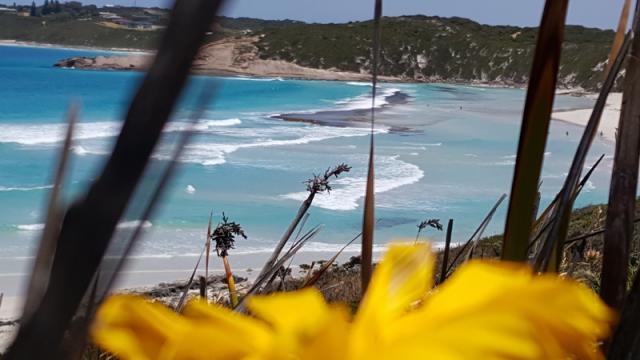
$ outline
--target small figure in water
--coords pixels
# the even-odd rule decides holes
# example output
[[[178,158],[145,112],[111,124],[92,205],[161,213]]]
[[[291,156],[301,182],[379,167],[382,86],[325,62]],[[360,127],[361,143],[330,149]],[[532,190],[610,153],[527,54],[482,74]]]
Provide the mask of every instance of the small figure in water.
[[[569,132],[567,130],[566,132],[566,136],[569,136]]]

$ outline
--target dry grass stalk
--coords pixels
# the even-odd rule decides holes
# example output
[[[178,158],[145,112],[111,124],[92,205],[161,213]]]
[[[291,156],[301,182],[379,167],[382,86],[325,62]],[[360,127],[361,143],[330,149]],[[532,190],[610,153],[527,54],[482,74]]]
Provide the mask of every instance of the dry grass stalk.
[[[47,216],[45,222],[45,226],[41,237],[27,289],[27,294],[23,312],[23,317],[28,318],[35,310],[46,289],[48,282],[57,242],[56,234],[56,230],[60,225],[62,217],[62,207],[59,199],[65,180],[73,139],[74,130],[78,115],[78,105],[72,104],[69,109],[67,117],[67,129],[64,142],[59,155],[58,165],[54,177],[54,185],[50,194],[46,212]]]
[[[510,198],[508,214],[506,222],[502,256],[504,260],[519,261],[527,261],[527,250],[532,231],[533,213],[544,155],[556,85],[563,39],[568,0],[547,0],[545,6],[539,31],[528,88],[520,135],[515,169]]]
[[[616,33],[612,47],[608,57],[608,61],[603,74],[603,78],[606,79],[615,61],[622,46],[625,36],[630,10],[631,4],[631,0],[625,0],[621,13],[617,28]]]
[[[575,198],[575,191],[583,186],[578,182],[592,143],[597,133],[608,95],[614,86],[615,80],[620,71],[630,45],[630,40],[628,36],[617,55],[605,82],[601,90],[591,115],[577,149],[563,187],[559,194],[558,201],[550,218],[553,222],[547,238],[541,250],[541,254],[536,261],[537,270],[543,271],[550,270],[558,272],[561,260],[563,245],[567,235],[571,212]],[[552,251],[556,254],[555,258],[551,257]]]
[[[375,117],[375,104],[377,88],[378,65],[380,53],[381,27],[380,23],[382,15],[382,0],[375,0],[374,13],[374,21],[372,55],[372,92],[371,115],[371,128],[366,189],[364,203],[364,209],[362,230],[361,267],[361,290],[363,294],[366,290],[372,274],[373,268],[372,262],[375,224],[375,182],[374,167],[375,137],[374,133]]]
[[[635,217],[636,197],[638,178],[638,164],[640,157],[640,104],[638,100],[640,96],[640,24],[640,3],[636,3],[633,30],[633,37],[625,77],[621,115],[614,159],[604,238],[603,265],[601,276],[601,297],[609,305],[617,309],[621,309],[625,299],[628,271],[629,249],[630,243],[633,236],[633,221]]]
[[[284,247],[291,237],[296,228],[299,226],[302,220],[306,221],[305,217],[316,195],[323,192],[330,192],[331,188],[329,180],[333,177],[337,178],[343,173],[351,171],[351,167],[345,164],[341,164],[335,167],[327,169],[323,175],[316,175],[305,182],[309,194],[307,198],[300,206],[296,215],[277,244],[268,260],[267,260],[258,277],[261,277],[272,269],[274,265],[277,261]]]
[[[449,259],[450,248],[452,236],[453,224],[453,219],[449,219],[447,227],[446,235],[445,244],[441,266],[441,270],[439,278],[437,279],[438,283],[442,283],[446,278]]]

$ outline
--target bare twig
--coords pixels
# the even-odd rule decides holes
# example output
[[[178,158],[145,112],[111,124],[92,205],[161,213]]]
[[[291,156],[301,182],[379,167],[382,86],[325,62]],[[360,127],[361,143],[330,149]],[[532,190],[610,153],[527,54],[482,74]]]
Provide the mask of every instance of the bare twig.
[[[301,205],[296,215],[274,249],[274,250],[260,272],[259,277],[263,275],[272,268],[273,265],[277,260],[284,247],[312,204],[313,200],[317,194],[325,191],[329,192],[331,188],[329,181],[331,177],[337,177],[342,173],[350,171],[351,167],[345,164],[341,164],[331,169],[327,169],[323,175],[313,175],[315,176],[305,182],[309,195]]]

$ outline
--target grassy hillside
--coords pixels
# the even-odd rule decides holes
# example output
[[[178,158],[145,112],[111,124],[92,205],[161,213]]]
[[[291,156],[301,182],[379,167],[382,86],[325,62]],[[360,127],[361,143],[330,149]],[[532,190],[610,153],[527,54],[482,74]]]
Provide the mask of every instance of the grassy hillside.
[[[36,17],[24,17],[0,14],[0,39],[11,39],[72,46],[80,46],[146,49],[153,49],[156,45],[160,31],[141,31],[109,28],[92,21],[83,21],[51,17],[44,18]]]
[[[537,29],[506,26],[492,26],[482,25],[467,19],[418,16],[390,17],[383,20],[381,73],[385,75],[400,76],[408,79],[425,80],[495,81],[521,84],[527,81],[534,49]],[[304,66],[352,71],[370,71],[369,54],[371,44],[372,22],[354,22],[346,24],[293,24],[287,27],[271,27],[264,30],[264,35],[259,44],[262,58],[288,60]],[[606,59],[614,32],[575,26],[568,26],[564,48],[560,83],[569,86],[578,85],[594,89],[602,80],[602,62]]]
[[[538,29],[507,26],[494,26],[482,25],[467,19],[417,16],[383,18],[381,74],[400,77],[409,80],[427,81],[494,82],[519,85],[527,82]],[[209,37],[209,42],[222,37],[253,35],[260,35],[258,46],[261,58],[289,61],[307,67],[359,72],[370,72],[371,21],[340,24],[310,24],[289,20],[277,21],[243,18],[219,17],[215,29],[216,36]],[[138,8],[108,8],[82,7],[83,13],[64,13],[45,16],[23,17],[12,14],[0,14],[0,39],[11,39],[64,45],[148,49],[154,49],[162,30],[146,31],[112,28],[100,25],[99,11],[107,10],[124,17],[135,17],[146,10]],[[559,83],[565,86],[581,86],[587,89],[597,89],[602,81],[602,73],[614,32],[569,25],[566,34]],[[166,17],[164,12],[155,20],[157,25],[164,25]]]

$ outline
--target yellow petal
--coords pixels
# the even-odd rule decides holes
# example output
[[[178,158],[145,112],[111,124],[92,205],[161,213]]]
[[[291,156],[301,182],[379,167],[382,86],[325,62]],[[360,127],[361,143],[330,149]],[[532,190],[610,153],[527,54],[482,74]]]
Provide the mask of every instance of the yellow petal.
[[[319,327],[323,325],[329,314],[329,308],[320,292],[314,288],[307,288],[296,292],[275,293],[265,296],[256,296],[252,297],[247,300],[247,307],[254,315],[272,325],[276,331],[282,331],[295,333],[301,336],[309,336],[315,333]]]
[[[109,351],[116,354],[124,359],[141,360],[162,358],[163,353],[173,352],[172,345],[173,340],[178,333],[182,331],[182,322],[179,316],[162,305],[148,302],[140,298],[131,296],[115,296],[110,298],[100,307],[93,325],[92,332],[93,338],[96,343]]]
[[[403,356],[416,356],[430,354],[438,354],[437,358],[450,359],[482,358],[493,359],[561,359],[565,358],[596,359],[602,358],[595,345],[597,340],[606,337],[615,316],[594,293],[576,282],[565,280],[553,275],[535,276],[527,266],[511,263],[473,261],[463,266],[446,282],[430,296],[418,310],[390,325],[389,331],[394,337],[385,345],[403,344],[401,351]]]
[[[124,359],[139,360],[154,359],[242,359],[251,356],[266,356],[272,349],[272,333],[262,322],[252,318],[231,313],[229,309],[205,305],[200,302],[190,302],[185,309],[187,317],[180,316],[163,305],[150,302],[140,297],[128,296],[115,296],[108,299],[98,311],[92,330],[93,338],[98,345]]]
[[[351,343],[352,349],[351,357],[362,356],[374,344],[379,341],[383,341],[388,335],[387,326],[406,313],[412,305],[423,298],[431,287],[434,262],[429,245],[425,243],[414,243],[412,244],[391,244],[382,261],[377,265],[366,293],[354,321]]]
[[[299,358],[306,360],[348,360],[348,346],[349,334],[351,325],[349,321],[349,313],[348,309],[342,306],[332,306],[326,322],[318,330],[313,338],[304,346]]]

